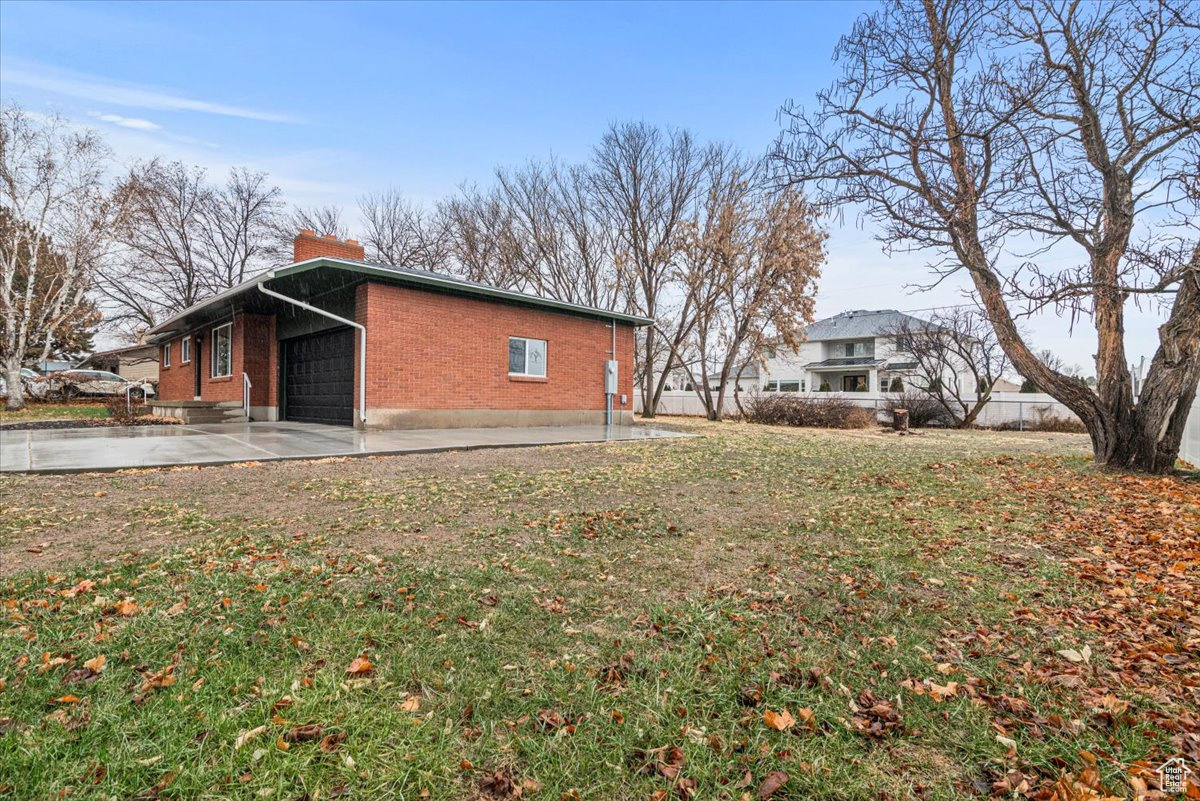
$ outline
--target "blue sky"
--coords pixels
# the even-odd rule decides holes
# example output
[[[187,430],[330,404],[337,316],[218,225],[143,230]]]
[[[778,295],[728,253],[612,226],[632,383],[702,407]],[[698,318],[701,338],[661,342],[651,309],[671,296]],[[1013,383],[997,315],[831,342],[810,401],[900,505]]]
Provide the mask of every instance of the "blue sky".
[[[494,167],[554,155],[570,160],[585,158],[609,122],[634,119],[687,128],[702,138],[729,141],[753,153],[762,152],[778,132],[777,108],[790,97],[804,102],[833,79],[832,48],[869,2],[751,3],[460,3],[60,3],[5,0],[0,15],[0,95],[36,111],[54,111],[100,129],[123,162],[158,155],[202,165],[218,176],[234,165],[268,171],[292,203],[353,205],[360,194],[395,186],[417,201],[431,202],[466,182],[487,183]],[[820,317],[850,308],[919,309],[961,301],[958,284],[910,295],[903,286],[926,279],[919,256],[886,258],[869,234],[850,219],[835,229],[818,304]],[[1051,346],[1090,372],[1093,344],[1083,331],[1070,338],[1058,320],[1042,319],[1031,323],[1038,346]],[[1129,322],[1131,356],[1152,352],[1155,315],[1139,315]]]

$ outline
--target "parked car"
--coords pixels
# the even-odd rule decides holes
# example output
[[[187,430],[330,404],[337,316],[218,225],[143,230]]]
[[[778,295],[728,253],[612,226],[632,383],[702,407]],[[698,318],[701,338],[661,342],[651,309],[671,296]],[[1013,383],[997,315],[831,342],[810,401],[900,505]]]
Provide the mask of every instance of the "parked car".
[[[27,389],[29,388],[30,382],[41,378],[40,374],[29,368],[21,368],[21,376]],[[0,395],[7,395],[7,383],[6,376],[0,372]]]
[[[115,373],[99,370],[70,370],[52,374],[47,377],[50,384],[48,397],[56,397],[68,400],[75,397],[95,397],[124,396],[128,391],[132,398],[139,400],[156,395],[153,383],[131,381]]]

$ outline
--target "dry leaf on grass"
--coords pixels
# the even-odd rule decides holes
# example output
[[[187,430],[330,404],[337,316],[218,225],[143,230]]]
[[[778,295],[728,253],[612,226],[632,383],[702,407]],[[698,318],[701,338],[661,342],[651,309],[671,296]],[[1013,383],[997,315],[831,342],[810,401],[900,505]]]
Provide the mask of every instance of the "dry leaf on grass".
[[[365,652],[354,659],[350,664],[346,670],[347,674],[353,676],[364,676],[370,674],[374,667],[373,663],[369,660]]]
[[[249,742],[257,737],[267,730],[267,725],[261,725],[239,734],[235,740],[235,749],[240,749]]]
[[[758,788],[757,793],[757,797],[760,801],[768,799],[788,782],[789,778],[788,774],[782,771],[773,771],[766,776]]]
[[[772,710],[767,710],[763,716],[764,721],[767,726],[778,731],[785,731],[795,725],[796,721],[790,712],[785,708],[779,712]]]

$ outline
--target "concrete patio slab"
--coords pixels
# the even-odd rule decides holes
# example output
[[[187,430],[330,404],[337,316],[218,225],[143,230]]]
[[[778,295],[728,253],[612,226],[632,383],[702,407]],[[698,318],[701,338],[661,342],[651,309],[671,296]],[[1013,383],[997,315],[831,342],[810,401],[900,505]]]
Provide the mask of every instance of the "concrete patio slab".
[[[211,465],[251,461],[378,455],[592,442],[641,440],[692,436],[648,427],[594,426],[530,427],[359,431],[346,427],[284,422],[247,423],[13,431],[0,428],[0,472],[62,473],[189,465]]]

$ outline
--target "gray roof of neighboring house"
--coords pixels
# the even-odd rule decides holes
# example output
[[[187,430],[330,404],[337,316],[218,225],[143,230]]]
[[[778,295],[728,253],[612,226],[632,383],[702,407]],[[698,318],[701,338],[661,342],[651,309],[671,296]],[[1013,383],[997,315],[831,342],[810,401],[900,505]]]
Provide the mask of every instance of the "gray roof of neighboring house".
[[[141,343],[100,351],[94,352],[79,362],[79,366],[84,366],[96,360],[112,357],[119,357],[126,354],[131,354],[140,350],[146,350],[151,357],[156,356],[157,352],[157,346],[149,343]]]
[[[750,363],[745,366],[740,373],[732,377],[739,379],[756,379],[760,376],[759,366],[755,363]]]
[[[911,328],[921,328],[929,325],[928,321],[894,310],[852,310],[815,322],[806,329],[806,340],[811,341],[869,338],[888,332],[897,330],[904,326]]]

